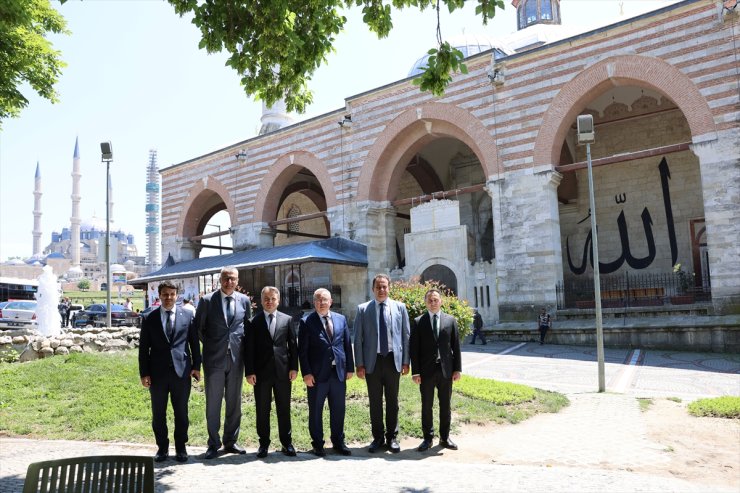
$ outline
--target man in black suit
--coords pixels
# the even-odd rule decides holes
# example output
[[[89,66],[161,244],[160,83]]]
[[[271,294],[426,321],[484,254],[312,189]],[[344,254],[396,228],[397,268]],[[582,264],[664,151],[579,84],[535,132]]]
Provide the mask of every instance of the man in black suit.
[[[139,359],[139,372],[142,385],[150,390],[152,410],[152,427],[158,448],[154,460],[158,463],[167,459],[169,443],[166,415],[168,396],[171,400],[174,413],[176,458],[179,463],[189,460],[186,449],[189,423],[188,412],[188,402],[191,388],[190,377],[200,380],[201,353],[192,313],[175,306],[177,295],[177,287],[173,282],[166,280],[160,283],[158,289],[162,305],[147,315],[142,324],[140,334]]]
[[[228,453],[243,454],[247,452],[236,443],[239,435],[241,415],[241,396],[244,371],[242,343],[244,332],[244,326],[251,316],[251,300],[245,295],[234,290],[238,283],[238,270],[234,267],[223,267],[220,274],[220,289],[203,297],[198,305],[195,317],[195,321],[203,348],[203,363],[205,374],[206,416],[208,435],[208,448],[205,454],[205,459],[215,458],[222,443],[220,433],[222,399],[226,405],[223,436],[224,451]]]
[[[452,382],[461,379],[461,358],[458,329],[455,317],[441,312],[441,292],[433,287],[426,292],[425,301],[428,311],[414,320],[412,324],[410,338],[410,351],[413,383],[419,384],[422,402],[422,428],[424,439],[417,449],[422,452],[430,449],[434,437],[433,412],[434,392],[436,387],[440,407],[439,418],[440,446],[454,450],[458,448],[449,436],[451,421],[451,404]]]
[[[296,455],[292,440],[290,409],[292,381],[296,378],[298,367],[298,355],[295,335],[292,328],[292,317],[277,310],[280,300],[279,289],[270,285],[262,288],[261,299],[263,310],[250,320],[245,329],[244,342],[244,361],[246,381],[253,386],[256,408],[256,425],[259,438],[258,458],[267,457],[270,440],[270,415],[272,398],[274,394],[280,440],[283,454],[290,456]]]
[[[315,311],[301,321],[299,333],[299,356],[300,366],[307,389],[309,412],[309,428],[314,454],[320,457],[324,457],[323,408],[328,396],[329,404],[332,448],[342,455],[351,455],[351,451],[346,446],[344,440],[344,430],[346,387],[346,380],[351,379],[354,373],[354,363],[349,331],[345,317],[329,310],[332,303],[330,291],[320,287],[314,293],[314,301]]]

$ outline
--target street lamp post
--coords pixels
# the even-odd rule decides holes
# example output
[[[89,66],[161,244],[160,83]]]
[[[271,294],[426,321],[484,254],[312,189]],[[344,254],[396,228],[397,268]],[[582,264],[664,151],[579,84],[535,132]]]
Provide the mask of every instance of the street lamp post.
[[[106,281],[107,285],[106,296],[106,301],[107,305],[106,312],[106,327],[111,327],[111,278],[110,255],[110,164],[113,159],[112,145],[110,141],[100,143],[101,153],[101,162],[106,162],[106,242],[105,249],[106,271]]]
[[[590,211],[591,226],[592,260],[593,264],[596,331],[597,358],[598,370],[598,392],[605,392],[605,377],[601,297],[600,290],[600,277],[597,228],[592,166],[590,146],[595,140],[594,124],[592,115],[578,115],[577,120],[577,132],[578,144],[586,144]]]

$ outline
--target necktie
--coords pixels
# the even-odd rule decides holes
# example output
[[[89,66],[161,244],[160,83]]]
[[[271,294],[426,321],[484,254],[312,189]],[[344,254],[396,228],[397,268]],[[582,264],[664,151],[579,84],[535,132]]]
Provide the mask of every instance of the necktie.
[[[229,326],[232,324],[234,317],[232,306],[232,297],[227,295],[226,300],[226,312],[227,322]]]
[[[433,317],[433,328],[435,339],[438,339],[439,333],[438,316],[436,313]]]
[[[174,332],[174,328],[171,317],[172,313],[173,312],[168,310],[166,313],[167,315],[165,327],[167,337],[170,342],[172,342],[174,338],[175,333]]]
[[[331,320],[328,316],[324,316],[325,324],[325,328],[328,336],[330,340],[333,340],[333,328]]]
[[[385,317],[385,304],[380,302],[379,319],[379,334],[380,352],[382,356],[386,356],[389,353],[388,342],[387,325]]]
[[[275,331],[274,322],[274,318],[275,318],[274,314],[269,314],[268,327],[271,337],[274,338]]]

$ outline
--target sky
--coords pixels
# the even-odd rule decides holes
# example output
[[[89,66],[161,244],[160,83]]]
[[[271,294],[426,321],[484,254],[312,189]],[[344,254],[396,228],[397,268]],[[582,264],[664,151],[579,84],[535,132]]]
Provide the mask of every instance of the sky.
[[[67,65],[57,86],[60,102],[53,104],[35,95],[28,87],[23,91],[30,103],[18,118],[4,121],[0,136],[0,261],[32,255],[34,174],[38,161],[42,179],[42,249],[51,241],[51,233],[70,226],[72,181],[71,174],[75,138],[79,138],[82,178],[81,218],[105,218],[106,167],[100,160],[100,142],[112,141],[114,159],[110,166],[113,208],[111,229],[133,234],[141,256],[146,254],[145,188],[149,149],[157,149],[160,170],[256,136],[260,127],[261,103],[243,93],[237,74],[225,65],[226,53],[209,55],[198,48],[199,30],[186,18],[180,18],[164,0],[70,0],[63,5],[51,3],[67,20],[70,36],[54,35],[49,37]],[[309,81],[315,100],[304,115],[293,115],[298,121],[343,108],[345,98],[405,78],[413,63],[435,44],[436,14],[432,11],[393,11],[394,28],[389,37],[381,41],[366,29],[356,8],[345,13],[349,21],[335,43],[336,51]],[[561,0],[562,23],[590,28],[615,22],[668,5],[677,0]],[[516,30],[516,11],[509,0],[486,27],[474,14],[474,2],[451,15],[442,10],[442,34],[444,39],[465,33],[504,37]]]

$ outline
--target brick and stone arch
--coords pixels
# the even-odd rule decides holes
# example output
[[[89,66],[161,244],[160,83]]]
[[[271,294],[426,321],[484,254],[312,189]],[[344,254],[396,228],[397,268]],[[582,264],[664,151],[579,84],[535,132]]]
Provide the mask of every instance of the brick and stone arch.
[[[177,229],[177,236],[185,239],[197,235],[202,234],[206,224],[213,215],[222,210],[227,210],[232,225],[235,224],[236,214],[234,203],[228,191],[222,182],[211,176],[206,176],[195,183],[190,190],[181,211]]]
[[[267,223],[276,219],[281,200],[276,199],[286,197],[285,191],[291,186],[291,181],[300,170],[304,168],[312,173],[321,187],[323,194],[323,200],[318,199],[316,191],[312,191],[309,197],[317,206],[324,205],[327,210],[337,205],[337,198],[331,175],[327,170],[327,166],[312,153],[304,151],[298,151],[285,154],[276,160],[262,180],[255,202],[253,218],[255,222]]]
[[[474,152],[480,161],[485,176],[491,176],[501,171],[497,159],[498,154],[493,138],[482,122],[467,110],[451,104],[432,102],[407,110],[392,120],[377,137],[366,158],[358,182],[358,201],[369,200],[373,201],[394,200],[398,192],[397,188],[411,159],[430,142],[442,137],[450,137],[460,140]]]
[[[639,55],[625,55],[610,57],[591,66],[563,86],[560,92],[556,95],[545,114],[535,142],[534,157],[534,166],[559,163],[563,143],[570,128],[592,99],[614,87],[629,85],[651,89],[665,95],[678,106],[687,120],[693,137],[709,134],[716,131],[711,111],[706,100],[691,80],[677,68],[658,58]]]

